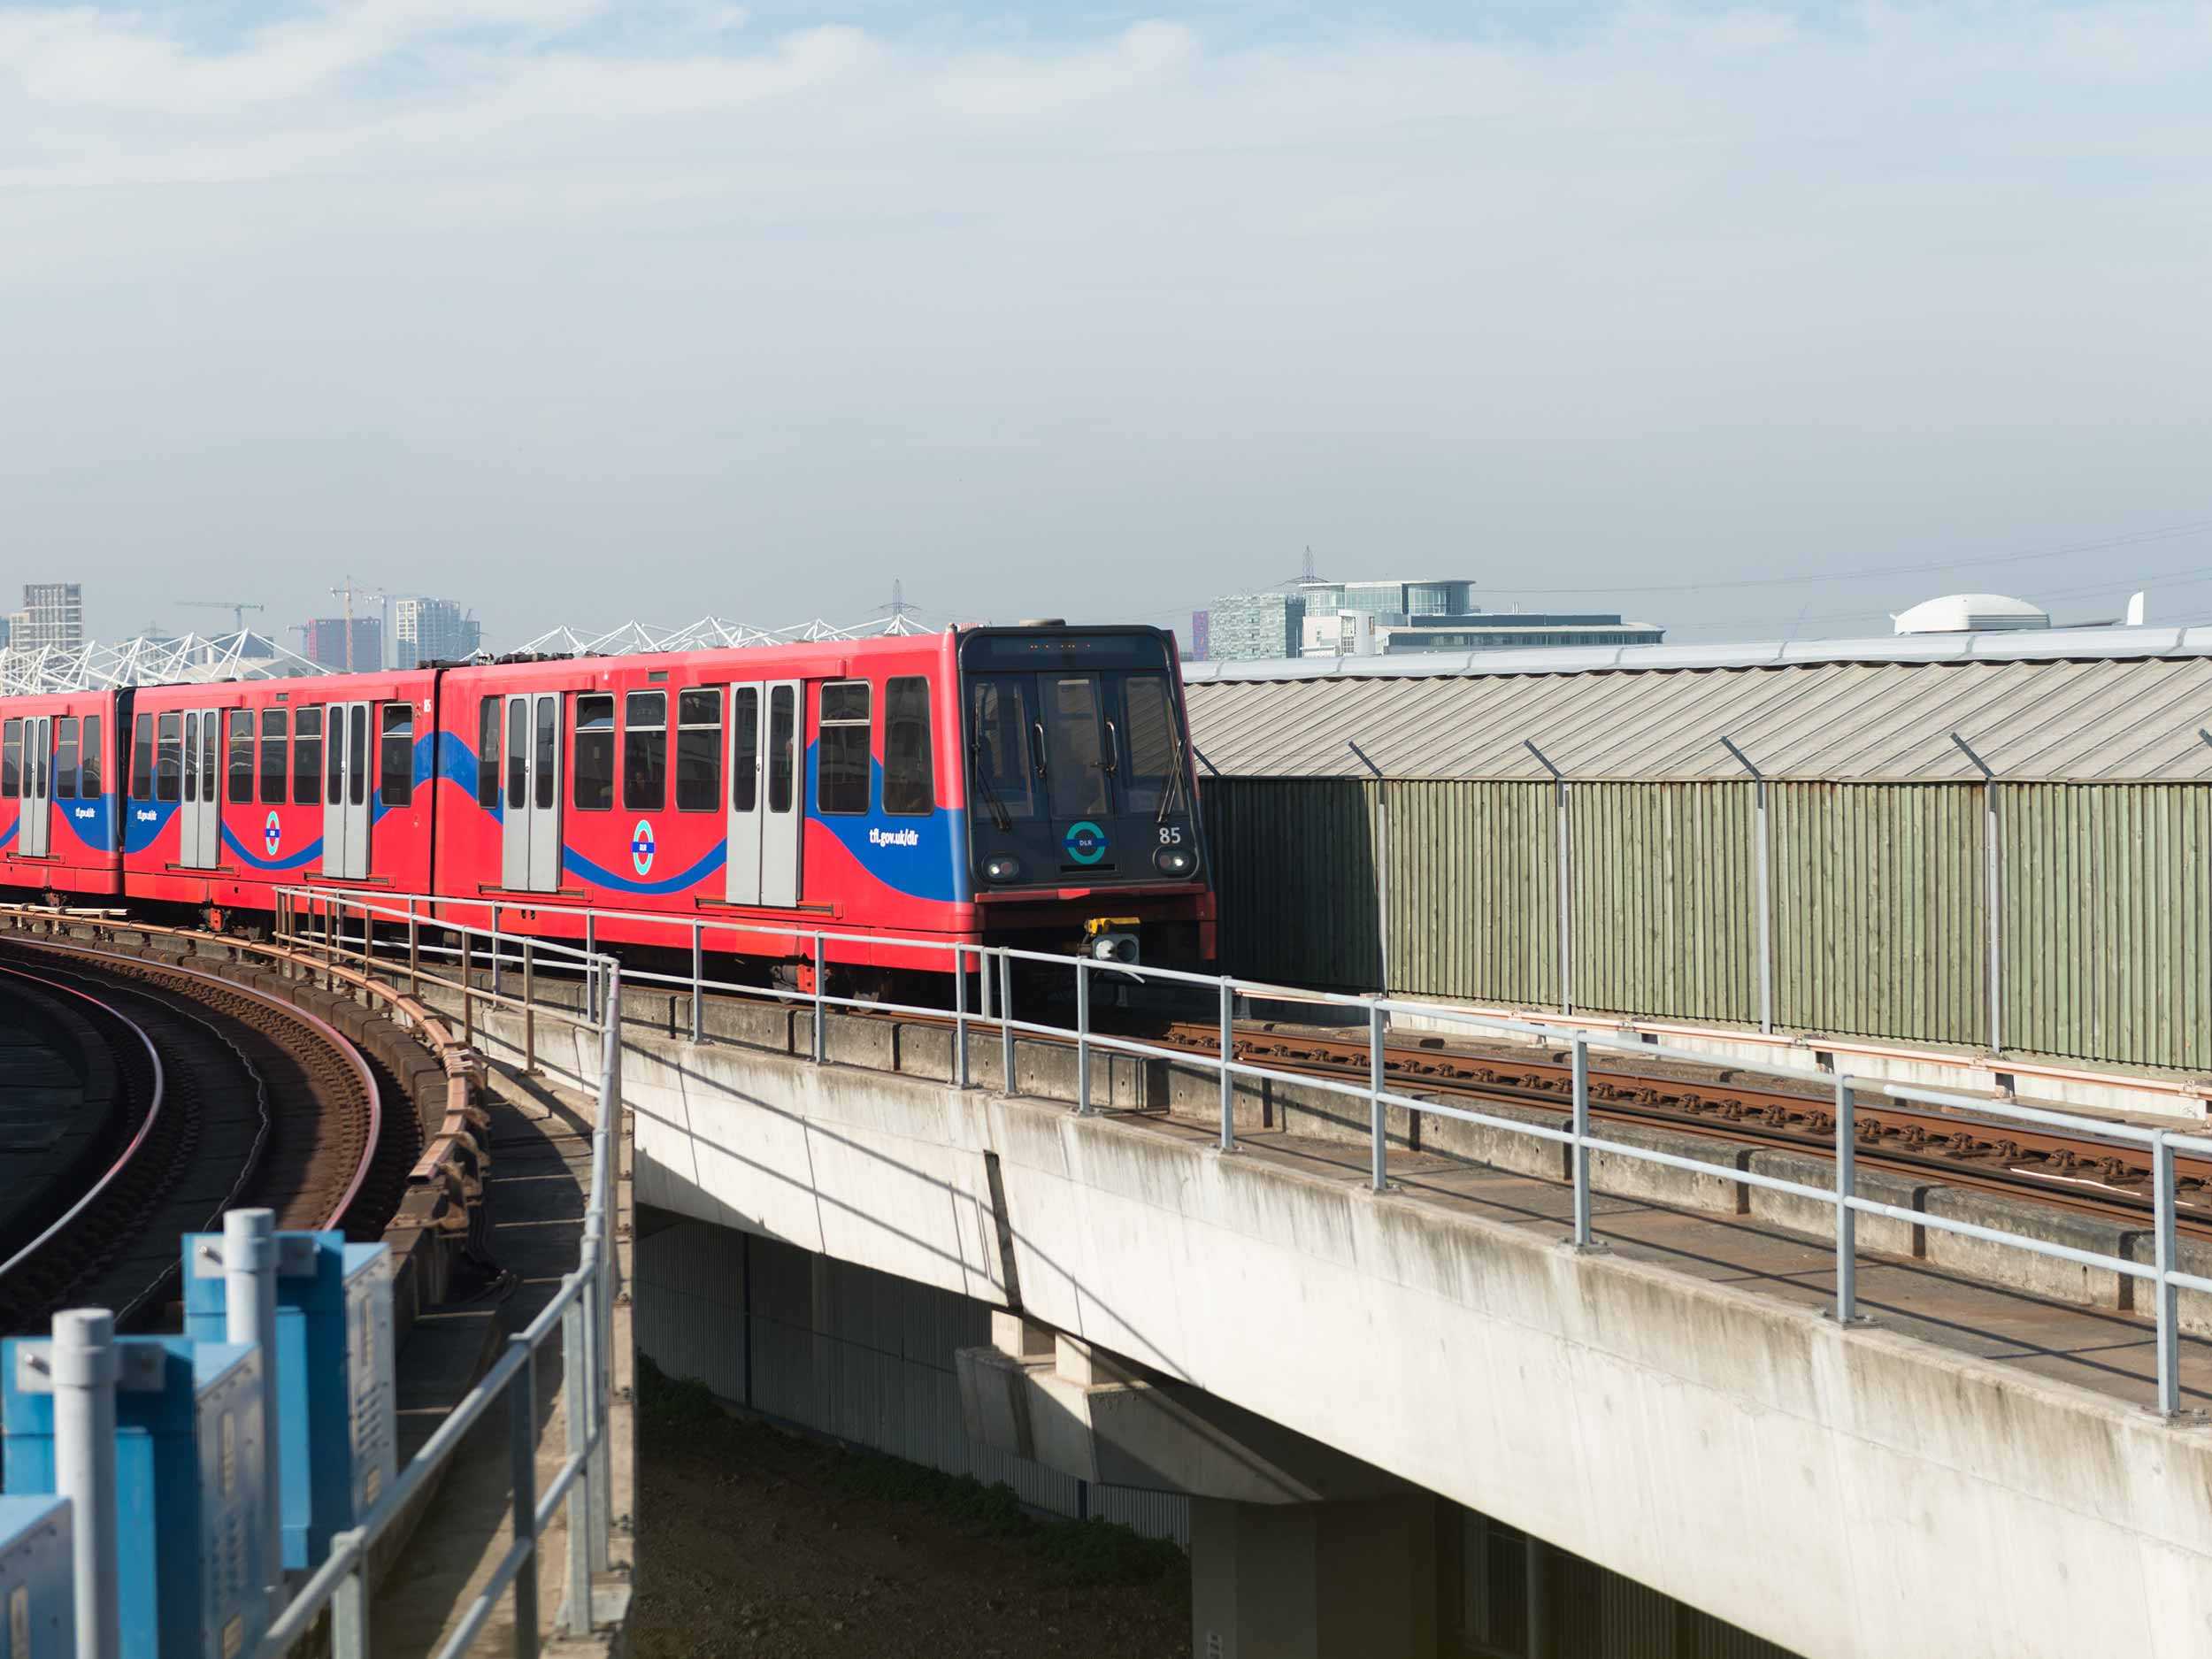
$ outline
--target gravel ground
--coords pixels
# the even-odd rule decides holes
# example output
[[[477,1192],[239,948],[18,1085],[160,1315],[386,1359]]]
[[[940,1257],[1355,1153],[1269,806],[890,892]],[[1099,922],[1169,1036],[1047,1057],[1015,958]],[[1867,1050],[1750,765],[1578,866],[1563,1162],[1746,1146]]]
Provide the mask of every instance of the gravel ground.
[[[740,1655],[745,1659],[889,1659],[893,1655],[1061,1655],[1067,1659],[1170,1659],[1190,1653],[1187,1562],[1179,1550],[1115,1525],[1030,1519],[1003,1486],[988,1489],[887,1456],[823,1444],[730,1414],[699,1386],[668,1381],[641,1362],[640,1579],[631,1632],[640,1659]]]

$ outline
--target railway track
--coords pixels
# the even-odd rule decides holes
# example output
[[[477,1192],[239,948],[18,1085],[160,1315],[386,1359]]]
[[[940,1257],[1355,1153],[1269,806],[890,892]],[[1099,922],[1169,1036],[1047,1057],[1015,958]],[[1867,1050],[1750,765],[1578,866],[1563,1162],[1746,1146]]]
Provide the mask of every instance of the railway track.
[[[59,941],[0,941],[0,995],[12,984],[67,1001],[108,1048],[116,1065],[123,1104],[96,1179],[32,1239],[19,1242],[0,1268],[0,1331],[35,1328],[58,1307],[80,1303],[113,1308],[121,1322],[145,1321],[173,1293],[181,1234],[219,1227],[222,1210],[242,1204],[267,1205],[282,1228],[344,1228],[351,1237],[374,1238],[399,1199],[413,1153],[412,1113],[385,1111],[388,1079],[345,1035],[312,1014],[233,980],[157,958]]]
[[[2073,1136],[1972,1113],[1869,1097],[1853,1113],[1859,1166],[1999,1193],[2147,1226],[2153,1211],[2149,1161],[2139,1148]],[[1717,1066],[1708,1071],[1669,1062],[1664,1071],[1623,1071],[1607,1056],[1593,1055],[1588,1080],[1593,1119],[1663,1128],[1738,1144],[1832,1158],[1836,1125],[1832,1096]],[[1571,1064],[1566,1048],[1468,1049],[1430,1039],[1385,1044],[1384,1076],[1392,1092],[1538,1107],[1566,1118],[1572,1104]],[[1365,1081],[1370,1062],[1367,1046],[1306,1029],[1264,1024],[1235,1028],[1237,1059],[1294,1072]],[[2212,1160],[2177,1157],[2177,1213],[2181,1231],[2212,1239]],[[1219,1032],[1214,1025],[1177,1022],[1158,1035],[1159,1041],[1198,1053],[1219,1053]]]

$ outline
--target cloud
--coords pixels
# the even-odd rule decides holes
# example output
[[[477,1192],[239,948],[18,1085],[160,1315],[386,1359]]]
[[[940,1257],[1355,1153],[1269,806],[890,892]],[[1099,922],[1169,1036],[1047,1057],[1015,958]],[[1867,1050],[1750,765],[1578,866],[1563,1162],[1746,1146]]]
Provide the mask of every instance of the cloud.
[[[1504,586],[1513,568],[1737,573],[1779,557],[1896,562],[1919,547],[2037,541],[2199,511],[2212,347],[2200,289],[2212,245],[2212,15],[2198,5],[1864,7],[1828,13],[1628,5],[1541,39],[1373,29],[1259,42],[1173,18],[1059,38],[915,36],[840,25],[781,30],[722,7],[383,0],[313,8],[217,41],[150,12],[18,9],[0,15],[0,348],[25,396],[0,407],[0,480],[22,535],[126,580],[156,541],[306,598],[304,564],[371,560],[491,587],[484,549],[530,549],[527,588],[504,599],[520,632],[597,604],[613,551],[630,610],[809,615],[890,580],[1004,613],[1172,602],[1281,574],[1309,540],[1368,566],[1458,567]]]

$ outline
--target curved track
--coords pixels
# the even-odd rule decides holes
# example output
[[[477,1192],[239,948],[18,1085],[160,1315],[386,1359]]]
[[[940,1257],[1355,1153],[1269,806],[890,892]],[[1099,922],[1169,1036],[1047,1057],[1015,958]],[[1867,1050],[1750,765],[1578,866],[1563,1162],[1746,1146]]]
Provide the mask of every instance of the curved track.
[[[75,1007],[114,1054],[125,1103],[98,1179],[0,1266],[0,1331],[34,1328],[60,1305],[110,1306],[122,1321],[149,1314],[172,1294],[181,1234],[219,1228],[222,1210],[242,1204],[267,1204],[283,1228],[340,1228],[373,1237],[396,1201],[405,1173],[385,1151],[383,1088],[374,1068],[335,1027],[293,1005],[222,977],[153,958],[45,941],[0,947],[0,985],[29,983]]]

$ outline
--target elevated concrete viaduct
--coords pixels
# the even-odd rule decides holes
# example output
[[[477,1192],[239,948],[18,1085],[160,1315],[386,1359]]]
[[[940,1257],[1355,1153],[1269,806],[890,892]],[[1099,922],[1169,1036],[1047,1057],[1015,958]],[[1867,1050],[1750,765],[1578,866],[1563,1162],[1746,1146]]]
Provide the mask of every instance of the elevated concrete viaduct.
[[[1098,1116],[1071,1111],[1065,1052],[1022,1043],[1016,1097],[999,1091],[995,1050],[978,1045],[979,1090],[949,1087],[950,1033],[940,1027],[829,1017],[829,1065],[810,1064],[806,1015],[718,1003],[710,1043],[667,1036],[666,997],[640,1002],[625,1055],[641,1204],[790,1243],[999,1308],[995,1344],[963,1356],[961,1384],[970,1432],[1095,1478],[1178,1484],[1193,1495],[1195,1652],[1229,1655],[1436,1653],[1432,1494],[1483,1511],[1811,1659],[2128,1655],[2177,1659],[2212,1651],[2212,1433],[2146,1411],[2147,1334],[2126,1316],[1971,1281],[1925,1262],[1868,1256],[1859,1286],[1874,1323],[1845,1329],[1824,1316],[1826,1247],[1770,1221],[1635,1194],[1600,1199],[1598,1252],[1563,1245],[1567,1195],[1557,1185],[1427,1148],[1391,1154],[1392,1192],[1367,1190],[1364,1148],[1250,1118],[1242,1152],[1220,1155],[1203,1118],[1141,1106],[1181,1087],[1166,1064],[1097,1059]],[[2201,1404],[2212,1371],[2194,1342],[2184,1358],[2189,1395]],[[540,1064],[557,1076],[588,1062],[540,1039]],[[495,1053],[518,1037],[496,1017],[485,1036]]]

